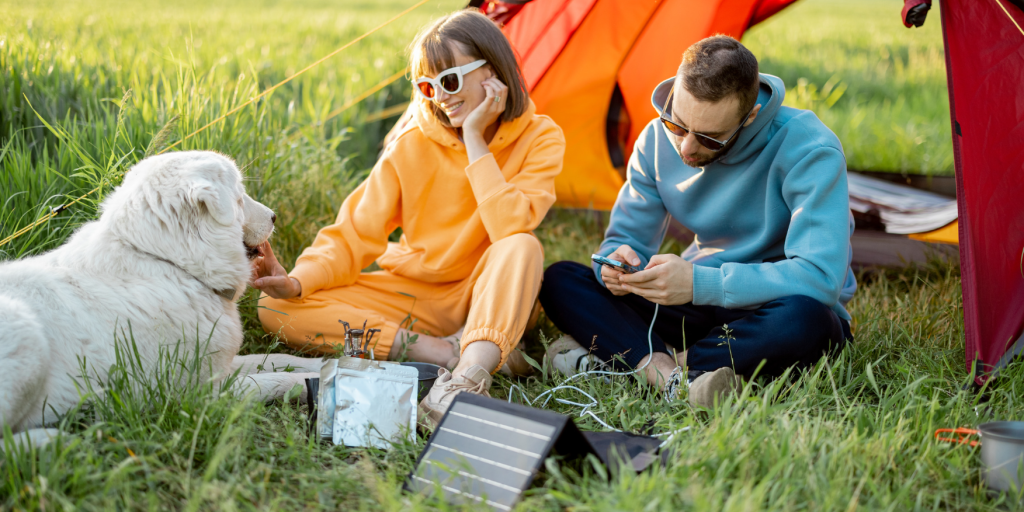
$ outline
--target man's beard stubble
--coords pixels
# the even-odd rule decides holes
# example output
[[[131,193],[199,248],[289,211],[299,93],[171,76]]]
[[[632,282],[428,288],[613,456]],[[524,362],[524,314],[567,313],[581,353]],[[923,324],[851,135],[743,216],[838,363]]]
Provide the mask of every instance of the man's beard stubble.
[[[696,162],[692,163],[687,162],[685,158],[682,157],[681,142],[677,142],[676,146],[677,152],[684,164],[693,168],[702,168],[726,156],[736,143],[739,137],[735,137],[727,143],[725,147],[709,156],[701,155],[699,159]]]

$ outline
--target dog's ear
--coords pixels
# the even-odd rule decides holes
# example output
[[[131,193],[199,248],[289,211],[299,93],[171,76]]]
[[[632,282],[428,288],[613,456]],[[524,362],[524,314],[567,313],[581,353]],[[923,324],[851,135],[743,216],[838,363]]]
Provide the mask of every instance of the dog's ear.
[[[226,187],[220,186],[203,179],[193,182],[189,192],[190,201],[197,206],[201,205],[205,206],[215,221],[223,225],[232,225],[235,218],[232,199]]]

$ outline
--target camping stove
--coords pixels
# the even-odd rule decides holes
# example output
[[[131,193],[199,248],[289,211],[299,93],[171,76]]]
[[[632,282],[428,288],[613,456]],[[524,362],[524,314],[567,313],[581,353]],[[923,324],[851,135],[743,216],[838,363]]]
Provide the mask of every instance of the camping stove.
[[[343,352],[344,356],[359,358],[364,358],[368,355],[370,360],[374,358],[370,344],[375,334],[382,331],[379,329],[366,329],[366,319],[361,329],[352,329],[349,323],[340,319],[339,322],[345,327],[345,342]],[[362,338],[366,336],[365,340]]]

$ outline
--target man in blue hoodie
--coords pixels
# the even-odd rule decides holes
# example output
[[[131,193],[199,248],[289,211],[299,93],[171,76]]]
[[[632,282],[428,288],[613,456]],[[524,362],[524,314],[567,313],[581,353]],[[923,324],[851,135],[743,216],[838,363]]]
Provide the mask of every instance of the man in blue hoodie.
[[[740,376],[777,376],[790,367],[806,368],[830,351],[839,351],[851,337],[847,304],[857,286],[850,267],[852,220],[849,208],[845,159],[839,139],[812,112],[782,106],[785,89],[780,78],[759,73],[756,57],[732,37],[716,35],[697,42],[685,52],[677,75],[661,83],[652,94],[652,103],[660,115],[641,132],[627,167],[628,176],[611,213],[610,224],[597,255],[643,269],[630,274],[595,263],[591,268],[572,262],[558,262],[546,270],[540,300],[548,317],[564,334],[547,352],[554,366],[567,374],[619,355],[630,366],[643,368],[649,382],[661,387],[667,398],[674,399],[686,382],[692,404],[707,407],[740,387]],[[657,254],[672,217],[697,235],[682,255]],[[583,349],[576,340],[593,345]]]

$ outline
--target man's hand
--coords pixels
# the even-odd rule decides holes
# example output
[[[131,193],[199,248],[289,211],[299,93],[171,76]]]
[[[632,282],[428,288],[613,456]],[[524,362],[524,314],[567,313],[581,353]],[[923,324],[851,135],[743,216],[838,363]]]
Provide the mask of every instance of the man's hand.
[[[278,299],[289,299],[301,295],[301,285],[298,280],[289,277],[287,273],[274,254],[269,241],[265,241],[260,247],[264,256],[256,258],[252,263],[253,274],[251,284],[271,297]]]
[[[622,296],[631,293],[621,286],[620,280],[620,276],[625,275],[623,272],[601,265],[601,277],[605,284],[606,288],[616,296]],[[610,259],[635,266],[639,265],[641,261],[632,248],[627,245],[622,245],[607,257]]]
[[[632,274],[620,274],[618,278],[619,286],[628,293],[633,293],[643,297],[657,304],[666,305],[678,305],[690,303],[693,299],[693,265],[689,262],[676,255],[668,254],[661,254],[653,257],[643,271]]]

